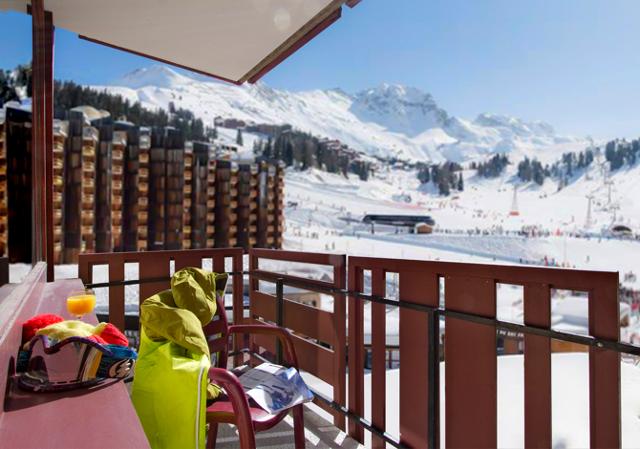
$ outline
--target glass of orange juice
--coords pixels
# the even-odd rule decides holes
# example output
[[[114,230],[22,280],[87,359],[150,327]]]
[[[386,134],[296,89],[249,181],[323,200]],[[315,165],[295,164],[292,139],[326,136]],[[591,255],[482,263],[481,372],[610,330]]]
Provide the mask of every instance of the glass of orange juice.
[[[94,310],[96,299],[95,294],[91,289],[86,289],[81,291],[73,292],[67,297],[67,308],[68,312],[76,317],[76,318],[81,319],[83,315],[90,313]]]

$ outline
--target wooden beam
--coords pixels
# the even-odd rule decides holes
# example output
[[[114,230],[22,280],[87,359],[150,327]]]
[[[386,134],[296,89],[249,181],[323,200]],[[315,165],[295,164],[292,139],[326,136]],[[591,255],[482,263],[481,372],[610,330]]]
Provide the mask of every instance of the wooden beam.
[[[53,206],[53,95],[53,62],[54,40],[54,29],[52,16],[51,12],[45,11],[44,33],[45,51],[44,69],[45,93],[45,130],[45,204],[46,208],[45,213],[46,245],[45,259],[47,262],[47,282],[54,282],[54,239]]]
[[[52,17],[50,12],[45,12],[43,0],[33,0],[30,9],[32,17],[33,56],[32,71],[33,94],[32,107],[33,126],[32,131],[32,187],[33,191],[32,248],[32,259],[34,263],[43,260],[47,261],[47,281],[53,281],[53,149],[53,37],[54,33]]]
[[[301,48],[335,22],[341,17],[341,6],[339,3],[337,7],[332,4],[320,14],[321,20],[315,23],[311,22],[304,27],[286,41],[277,49],[261,61],[259,64],[240,80],[240,82],[248,81],[250,83],[255,83],[290,56]]]
[[[79,38],[96,44],[106,46],[121,51],[126,52],[162,63],[186,70],[233,84],[238,85],[243,84],[240,81],[227,78],[208,72],[204,71],[168,60],[145,53],[126,48],[84,35],[78,35]]]
[[[42,228],[43,221],[44,197],[40,194],[42,193],[44,169],[42,157],[44,149],[44,124],[43,101],[45,93],[44,78],[42,71],[44,56],[43,44],[42,40],[44,25],[44,17],[43,0],[34,0],[31,5],[32,23],[32,89],[33,93],[32,98],[32,199],[32,262],[35,263],[43,260],[43,249],[45,245],[45,235]]]

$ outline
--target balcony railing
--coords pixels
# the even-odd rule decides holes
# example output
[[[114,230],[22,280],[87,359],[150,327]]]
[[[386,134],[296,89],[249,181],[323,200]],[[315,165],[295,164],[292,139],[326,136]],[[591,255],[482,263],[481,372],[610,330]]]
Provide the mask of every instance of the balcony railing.
[[[204,260],[209,260],[213,271],[222,272],[226,271],[226,260],[231,259],[232,272],[242,272],[243,262],[243,250],[239,248],[227,248],[223,249],[205,249],[162,251],[83,254],[79,256],[78,275],[85,285],[93,284],[93,266],[108,266],[109,310],[109,321],[121,329],[125,329],[125,285],[139,285],[139,298],[143,300],[161,291],[169,288],[170,275],[172,264],[175,271],[183,268],[192,266],[201,267]],[[241,275],[232,277],[232,285],[234,312],[236,317],[242,317],[242,301],[243,281]],[[137,266],[139,279],[125,280],[125,264],[131,264]]]
[[[618,273],[355,257],[340,255],[257,249],[249,251],[248,271],[244,271],[242,249],[205,249],[195,250],[80,255],[79,267],[80,279],[94,287],[109,287],[109,320],[124,329],[124,285],[140,284],[140,299],[167,288],[172,260],[175,271],[185,266],[200,266],[209,258],[215,271],[225,271],[225,259],[232,259],[234,319],[278,323],[292,330],[301,368],[334,387],[332,399],[317,392],[316,403],[333,414],[335,426],[344,429],[347,417],[349,435],[362,443],[366,432],[371,432],[373,447],[438,447],[440,443],[440,363],[444,352],[445,374],[445,438],[447,447],[497,447],[497,366],[496,329],[524,334],[524,443],[525,447],[551,447],[551,338],[589,346],[589,410],[591,447],[620,447],[620,352],[640,356],[640,348],[619,342]],[[387,432],[386,413],[386,306],[400,307],[399,346],[402,360],[399,375],[399,439]],[[551,329],[551,289],[564,289],[588,293],[588,336],[559,332]],[[524,325],[496,320],[496,285],[500,283],[522,285],[524,298]],[[364,304],[371,301],[371,421],[364,419],[365,377]],[[284,286],[319,292],[333,296],[332,312],[286,299]],[[256,354],[278,354],[274,340],[254,340],[251,347]],[[92,284],[92,266],[108,264],[109,282]],[[397,299],[387,298],[387,274],[396,273],[399,290]],[[139,279],[124,280],[124,263],[138,263]],[[244,276],[249,275],[248,319],[243,316]],[[440,342],[440,319],[444,320],[445,343]],[[366,281],[370,280],[370,294],[365,294]],[[308,276],[287,274],[293,269]],[[320,281],[314,274],[325,273]]]

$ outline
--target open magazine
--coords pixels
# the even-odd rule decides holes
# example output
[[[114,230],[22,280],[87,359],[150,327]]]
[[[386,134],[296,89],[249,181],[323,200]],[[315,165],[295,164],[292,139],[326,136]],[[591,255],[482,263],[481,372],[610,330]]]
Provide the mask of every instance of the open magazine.
[[[295,368],[286,368],[282,366],[270,363],[263,363],[255,368],[249,369],[239,376],[239,380],[246,393],[250,397],[262,408],[272,414],[282,411],[313,399],[313,395],[298,372]]]

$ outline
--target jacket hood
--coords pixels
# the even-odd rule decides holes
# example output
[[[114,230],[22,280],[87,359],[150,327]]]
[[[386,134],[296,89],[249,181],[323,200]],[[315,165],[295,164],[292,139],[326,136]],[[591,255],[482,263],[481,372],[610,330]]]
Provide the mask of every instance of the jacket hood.
[[[203,327],[210,322],[216,310],[216,294],[224,294],[224,292],[228,278],[226,273],[219,274],[207,271],[199,268],[189,267],[180,270],[174,274],[171,280],[171,291],[176,307],[191,311],[199,320]]]
[[[146,299],[141,306],[140,320],[148,337],[154,341],[167,340],[171,341],[193,353],[208,354],[208,345],[203,330],[203,326],[209,323],[216,311],[216,295],[223,295],[229,275],[225,273],[213,273],[197,268],[185,268],[175,273],[171,281],[171,290],[166,290]]]

